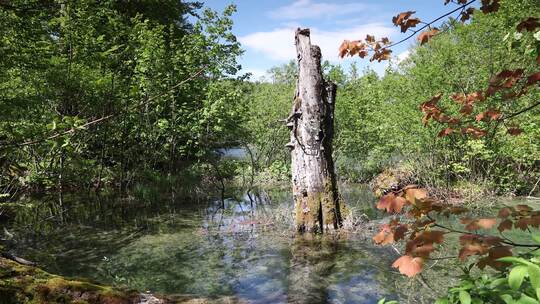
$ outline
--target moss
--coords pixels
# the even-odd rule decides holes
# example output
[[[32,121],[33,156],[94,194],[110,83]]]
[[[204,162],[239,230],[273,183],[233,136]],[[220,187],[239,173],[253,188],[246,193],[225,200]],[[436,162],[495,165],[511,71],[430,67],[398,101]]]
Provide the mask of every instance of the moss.
[[[321,232],[320,223],[322,219],[322,225],[325,230],[333,230],[339,219],[335,217],[338,213],[342,220],[344,216],[348,215],[349,211],[345,203],[339,195],[335,195],[336,190],[330,178],[324,182],[324,190],[319,192],[311,192],[295,198],[295,204],[296,224],[299,231],[316,232]],[[336,208],[339,208],[338,212],[336,212]]]
[[[370,183],[371,188],[376,197],[380,197],[383,196],[385,190],[390,189],[394,186],[404,185],[414,183],[414,175],[412,167],[404,164],[396,164],[396,166],[394,167],[387,168],[382,172],[375,177]]]
[[[104,286],[82,280],[73,280],[48,273],[38,268],[19,264],[13,261],[4,258],[0,258],[0,276],[3,278],[0,281],[0,304],[23,303],[64,303],[95,304],[99,303],[116,304],[130,303],[139,298],[139,294],[133,291],[120,290],[109,286]]]

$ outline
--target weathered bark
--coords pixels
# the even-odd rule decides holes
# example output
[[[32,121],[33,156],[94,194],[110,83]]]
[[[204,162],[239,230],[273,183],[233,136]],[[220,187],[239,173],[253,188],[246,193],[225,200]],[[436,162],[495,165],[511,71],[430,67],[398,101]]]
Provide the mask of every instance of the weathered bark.
[[[298,81],[291,114],[288,119],[288,125],[291,130],[291,141],[286,145],[291,149],[293,193],[295,202],[296,226],[299,231],[320,232],[337,229],[341,226],[342,218],[340,197],[338,192],[332,157],[332,143],[334,130],[333,126],[334,106],[336,91],[336,85],[323,79],[321,68],[321,52],[318,46],[311,45],[309,29],[297,29],[296,34],[296,45],[298,60]]]

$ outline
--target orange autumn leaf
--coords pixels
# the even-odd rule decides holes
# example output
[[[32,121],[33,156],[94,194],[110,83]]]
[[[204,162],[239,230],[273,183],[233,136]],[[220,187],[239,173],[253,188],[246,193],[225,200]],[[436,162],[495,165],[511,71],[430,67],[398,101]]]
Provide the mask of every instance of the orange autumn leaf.
[[[433,29],[422,32],[418,37],[418,42],[419,40],[421,45],[422,45],[426,43],[434,36],[438,33],[439,33],[439,30],[437,28],[433,28]]]
[[[344,40],[339,48],[339,57],[342,58],[346,55],[348,54],[349,45],[350,41],[346,40]]]
[[[385,245],[394,243],[394,236],[391,232],[386,230],[383,228],[380,232],[373,237],[374,242],[377,244],[381,245]]]
[[[366,35],[365,41],[369,43],[374,43],[375,41],[375,37],[372,35],[368,35],[370,34]]]
[[[518,204],[517,206],[516,204],[516,209],[521,212],[529,212],[533,210],[530,206],[523,204]]]
[[[416,201],[419,200],[427,198],[427,192],[425,189],[411,188],[409,189],[405,189],[405,198],[412,204],[416,204]]]
[[[388,212],[391,213],[400,213],[405,205],[409,203],[407,201],[404,197],[397,196],[392,193],[385,195],[378,201],[377,208],[381,210],[384,209]]]
[[[473,219],[471,219],[465,218],[461,220],[462,223],[466,225],[465,229],[470,231],[482,229],[491,229],[497,222],[497,220],[493,218]]]
[[[482,12],[486,14],[495,12],[499,10],[500,6],[499,0],[482,0],[481,3],[482,4],[480,8]]]
[[[527,85],[530,86],[538,82],[540,82],[540,72],[536,72],[538,73],[534,73],[528,76],[527,81]]]
[[[403,23],[400,25],[401,29],[401,32],[405,33],[408,29],[412,27],[416,27],[422,21],[418,18],[412,18],[408,19]]]
[[[507,133],[513,136],[515,136],[519,135],[524,131],[518,127],[510,127],[507,129]]]
[[[470,127],[462,128],[461,130],[462,134],[466,134],[470,135],[474,138],[477,139],[486,135],[487,133],[487,131],[480,129],[476,127],[468,126]]]
[[[465,104],[460,110],[459,112],[464,115],[469,115],[471,114],[473,110],[473,106],[469,104]]]
[[[394,234],[393,236],[395,241],[398,241],[404,238],[406,233],[408,230],[408,226],[406,225],[401,225],[397,226],[394,232]]]
[[[491,109],[476,115],[476,121],[478,122],[484,120],[488,120],[488,119],[493,121],[498,120],[502,117],[502,113],[500,111],[492,109]]]
[[[487,257],[480,259],[477,265],[482,270],[486,266],[490,266],[495,269],[499,269],[503,267],[508,265],[508,263],[498,261],[499,258],[505,257],[512,256],[511,247],[509,246],[498,246],[490,248],[490,249]]]
[[[387,209],[388,207],[391,203],[394,200],[395,196],[392,192],[381,197],[379,201],[376,206],[379,210]]]
[[[453,133],[455,131],[451,128],[446,128],[442,130],[441,130],[437,136],[440,137],[444,137],[449,135]]]
[[[513,226],[513,222],[509,219],[505,219],[499,224],[498,228],[497,228],[499,232],[503,232],[507,230],[511,230]]]
[[[443,231],[435,230],[431,230],[429,231],[423,231],[417,235],[414,239],[416,242],[423,243],[435,243],[442,244],[444,240],[444,235],[447,234]]]
[[[539,18],[531,17],[530,17],[525,20],[519,23],[516,28],[518,32],[522,32],[525,30],[529,31],[530,32],[534,31],[537,27],[540,27],[540,23]]]
[[[476,8],[470,7],[466,10],[462,12],[460,20],[463,22],[469,20],[471,15],[474,14]]]
[[[512,213],[512,209],[508,207],[503,207],[505,208],[500,209],[498,213],[498,217],[501,218],[505,218],[509,217]]]
[[[411,15],[415,13],[415,11],[406,11],[408,12],[403,12],[394,17],[393,16],[392,22],[393,22],[395,26],[399,26],[404,20],[408,19]]]
[[[395,26],[400,26],[401,30],[402,33],[406,32],[409,28],[414,27],[420,23],[420,19],[416,18],[409,18],[416,12],[414,11],[406,11],[408,12],[403,12],[394,17],[393,16],[392,22],[393,22]]]
[[[414,257],[414,258],[408,255],[404,255],[396,260],[392,265],[392,267],[396,268],[400,271],[399,272],[409,277],[413,277],[414,276],[422,271],[423,263],[423,259],[420,257]]]

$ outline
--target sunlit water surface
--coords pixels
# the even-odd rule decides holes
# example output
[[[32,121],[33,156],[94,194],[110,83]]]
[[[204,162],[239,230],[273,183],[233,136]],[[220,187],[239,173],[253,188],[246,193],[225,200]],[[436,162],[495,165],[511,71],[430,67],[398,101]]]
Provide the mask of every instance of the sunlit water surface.
[[[380,298],[399,299],[405,297],[396,290],[397,275],[390,265],[397,255],[387,248],[377,248],[364,238],[356,235],[321,237],[298,237],[290,228],[287,218],[291,218],[291,194],[284,190],[254,193],[249,196],[240,191],[236,197],[229,197],[223,202],[217,199],[195,202],[143,190],[128,199],[112,195],[78,195],[66,196],[61,207],[55,198],[31,199],[34,206],[28,212],[19,214],[11,229],[14,234],[13,246],[26,258],[36,261],[48,271],[71,277],[80,277],[155,293],[186,298],[218,299],[224,297],[234,302],[263,303],[376,303]],[[375,218],[372,198],[364,186],[350,186],[343,189],[348,204],[359,214],[363,213]]]

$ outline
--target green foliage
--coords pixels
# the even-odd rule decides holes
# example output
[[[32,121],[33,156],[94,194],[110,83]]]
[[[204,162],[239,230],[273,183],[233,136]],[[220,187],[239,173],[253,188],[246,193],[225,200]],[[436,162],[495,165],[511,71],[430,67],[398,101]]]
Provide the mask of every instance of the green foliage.
[[[460,279],[460,285],[450,288],[446,297],[440,299],[435,303],[443,304],[484,303],[529,304],[527,303],[540,303],[540,254],[535,250],[532,255],[528,254],[521,257],[508,257],[500,258],[499,261],[509,263],[511,266],[498,273],[492,274],[487,273],[479,274],[473,274],[466,269],[464,274]]]
[[[120,5],[115,1],[80,0],[63,3],[48,1],[13,1],[0,5],[0,89],[0,165],[2,169],[0,188],[13,193],[16,186],[37,189],[99,185],[106,183],[130,184],[143,171],[153,170],[174,172],[185,167],[188,162],[206,159],[216,147],[232,145],[243,132],[242,124],[246,108],[241,99],[241,88],[233,77],[239,69],[236,59],[243,52],[231,31],[234,6],[227,7],[222,14],[201,8],[201,4],[193,2],[163,1],[157,6],[147,0]]]
[[[470,180],[487,186],[498,193],[527,194],[540,176],[537,163],[540,158],[538,107],[502,123],[484,123],[489,135],[479,139],[458,135],[435,139],[443,126],[430,122],[425,128],[422,124],[418,105],[439,93],[470,92],[485,90],[492,75],[506,69],[526,67],[526,74],[537,70],[535,60],[538,43],[531,33],[523,33],[517,40],[514,36],[516,25],[526,17],[537,15],[537,1],[502,1],[499,12],[487,15],[475,14],[472,23],[464,25],[454,21],[447,22],[445,31],[435,37],[430,43],[410,49],[410,56],[399,64],[391,66],[383,77],[379,77],[373,72],[369,71],[359,78],[350,77],[339,90],[336,105],[337,136],[336,141],[336,164],[342,177],[366,181],[386,167],[395,165],[398,160],[405,160],[414,166],[419,182],[435,186],[446,186],[449,181]],[[540,92],[535,86],[525,95],[514,100],[504,101],[499,97],[493,97],[478,107],[478,111],[502,104],[503,113],[515,113],[529,106],[538,99]],[[443,98],[439,103],[450,114],[459,115],[460,106],[449,98]],[[524,132],[518,136],[507,135],[505,126],[520,125]]]

